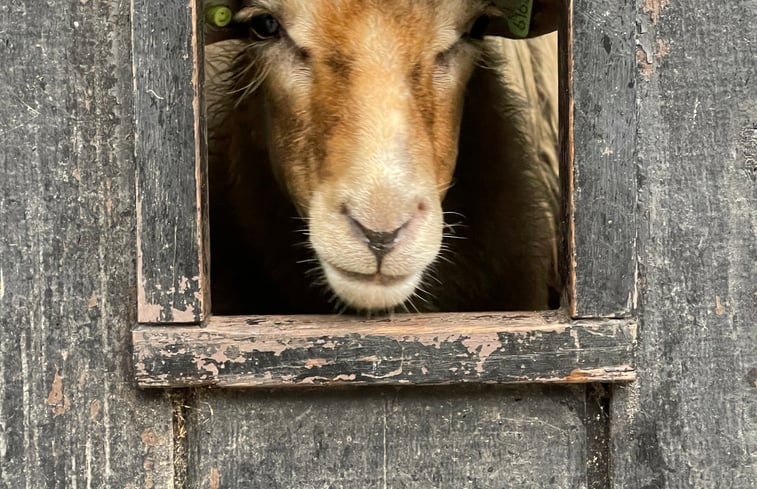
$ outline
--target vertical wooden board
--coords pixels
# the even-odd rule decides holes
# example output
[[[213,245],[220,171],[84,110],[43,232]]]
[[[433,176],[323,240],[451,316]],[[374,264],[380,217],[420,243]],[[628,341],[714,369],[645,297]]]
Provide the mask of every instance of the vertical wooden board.
[[[336,488],[352,489],[415,488],[561,488],[587,488],[583,388],[469,386],[453,388],[368,389],[260,392],[252,393],[202,391],[193,404],[189,417],[190,487],[219,489]]]
[[[200,159],[204,157],[204,122],[200,116],[203,104],[199,82],[203,65],[199,47],[199,23],[194,0],[163,2],[133,0],[133,48],[134,94],[136,129],[135,150],[138,168],[137,187],[137,232],[139,287],[139,322],[146,323],[201,321],[207,303],[204,294],[207,261],[202,257],[203,241],[207,235],[203,228],[202,205],[205,191],[196,184],[204,181]]]
[[[636,127],[634,41],[635,23],[633,0],[606,1],[598,0],[573,0],[573,120],[574,124],[573,201],[573,252],[571,257],[573,297],[571,312],[575,317],[626,317],[634,309],[637,179],[634,155]]]
[[[128,3],[24,1],[0,4],[0,164],[0,487],[17,489],[72,488],[172,488],[172,430],[171,403],[161,396],[140,392],[133,386],[128,333],[136,320],[135,213],[130,35]]]
[[[754,2],[718,2],[687,0],[675,2],[638,2],[638,75],[640,120],[638,158],[641,173],[640,256],[640,323],[637,384],[617,389],[613,401],[614,488],[714,488],[744,489],[757,487],[757,265],[757,164],[757,34],[757,9]]]

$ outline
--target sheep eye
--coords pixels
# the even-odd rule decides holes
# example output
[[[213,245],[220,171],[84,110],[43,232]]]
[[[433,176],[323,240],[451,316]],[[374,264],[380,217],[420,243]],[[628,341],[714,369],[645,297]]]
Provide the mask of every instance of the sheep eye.
[[[489,17],[486,15],[482,15],[476,19],[467,34],[467,36],[473,39],[479,40],[483,39],[484,36],[489,23]]]
[[[266,40],[279,36],[281,29],[280,24],[276,18],[269,14],[261,14],[263,15],[258,15],[251,18],[249,24],[252,35],[259,40]]]

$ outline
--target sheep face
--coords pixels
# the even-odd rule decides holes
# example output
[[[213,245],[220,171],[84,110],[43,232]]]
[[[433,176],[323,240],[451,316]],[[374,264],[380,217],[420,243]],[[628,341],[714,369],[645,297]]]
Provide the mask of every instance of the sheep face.
[[[275,173],[308,224],[309,239],[330,287],[342,301],[357,309],[374,310],[391,308],[412,297],[424,274],[440,252],[443,226],[441,201],[451,181],[457,154],[457,143],[465,87],[475,65],[487,3],[468,0],[250,0],[236,16],[250,25],[253,40],[247,52],[259,80],[245,80],[246,84],[258,83],[265,111],[268,150]]]

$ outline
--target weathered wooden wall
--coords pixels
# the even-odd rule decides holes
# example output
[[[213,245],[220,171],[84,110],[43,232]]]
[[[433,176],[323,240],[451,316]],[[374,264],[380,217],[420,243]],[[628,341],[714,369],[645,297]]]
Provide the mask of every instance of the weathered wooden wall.
[[[165,394],[141,392],[134,387],[128,332],[136,322],[135,178],[133,100],[129,2],[101,1],[49,2],[25,0],[0,3],[0,487],[6,489],[81,488],[169,488],[173,485],[172,404]]]
[[[721,2],[698,0],[637,0],[637,94],[639,117],[636,142],[639,189],[639,284],[640,323],[637,384],[616,390],[612,405],[614,488],[721,488],[744,489],[757,487],[757,190],[757,3],[752,0]]]
[[[424,388],[337,390],[326,391],[257,393],[204,391],[194,400],[189,419],[189,468],[190,487],[291,489],[350,488],[359,489],[410,488],[490,488],[547,489],[587,488],[587,426],[592,435],[583,388],[549,388],[537,386],[518,388],[482,386],[450,389]]]
[[[112,1],[47,2],[25,0],[0,4],[0,488],[324,488],[524,488],[757,488],[757,247],[755,233],[757,203],[757,8],[754,1],[664,0],[575,1],[579,25],[600,41],[608,63],[630,45],[617,29],[636,31],[635,113],[623,146],[611,141],[636,163],[605,155],[639,193],[629,212],[640,267],[632,283],[625,268],[618,279],[596,262],[587,277],[604,290],[586,290],[584,310],[605,313],[630,283],[637,287],[639,332],[636,384],[611,388],[609,434],[600,399],[583,387],[496,387],[376,389],[252,392],[203,390],[188,396],[177,431],[180,450],[173,451],[173,406],[166,394],[141,392],[134,386],[129,337],[137,318],[134,84],[129,3]],[[606,228],[598,242],[605,255],[623,260],[611,250],[615,229]],[[616,188],[586,181],[587,187],[601,193]],[[620,10],[632,15],[636,25],[613,17]],[[174,454],[189,454],[177,461],[179,486],[174,484]],[[614,178],[609,170],[595,177]]]

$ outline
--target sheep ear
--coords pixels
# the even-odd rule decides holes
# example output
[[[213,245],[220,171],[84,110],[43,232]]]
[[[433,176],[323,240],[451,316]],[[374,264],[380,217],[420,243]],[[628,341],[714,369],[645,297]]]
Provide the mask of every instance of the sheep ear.
[[[560,12],[564,4],[564,0],[494,0],[493,2],[498,15],[491,18],[486,33],[488,35],[519,39],[535,37],[557,30]]]
[[[204,32],[204,44],[206,45],[225,40],[232,39],[239,39],[247,37],[249,34],[248,28],[233,21],[233,17],[242,6],[242,0],[205,0],[201,2],[202,8]]]

